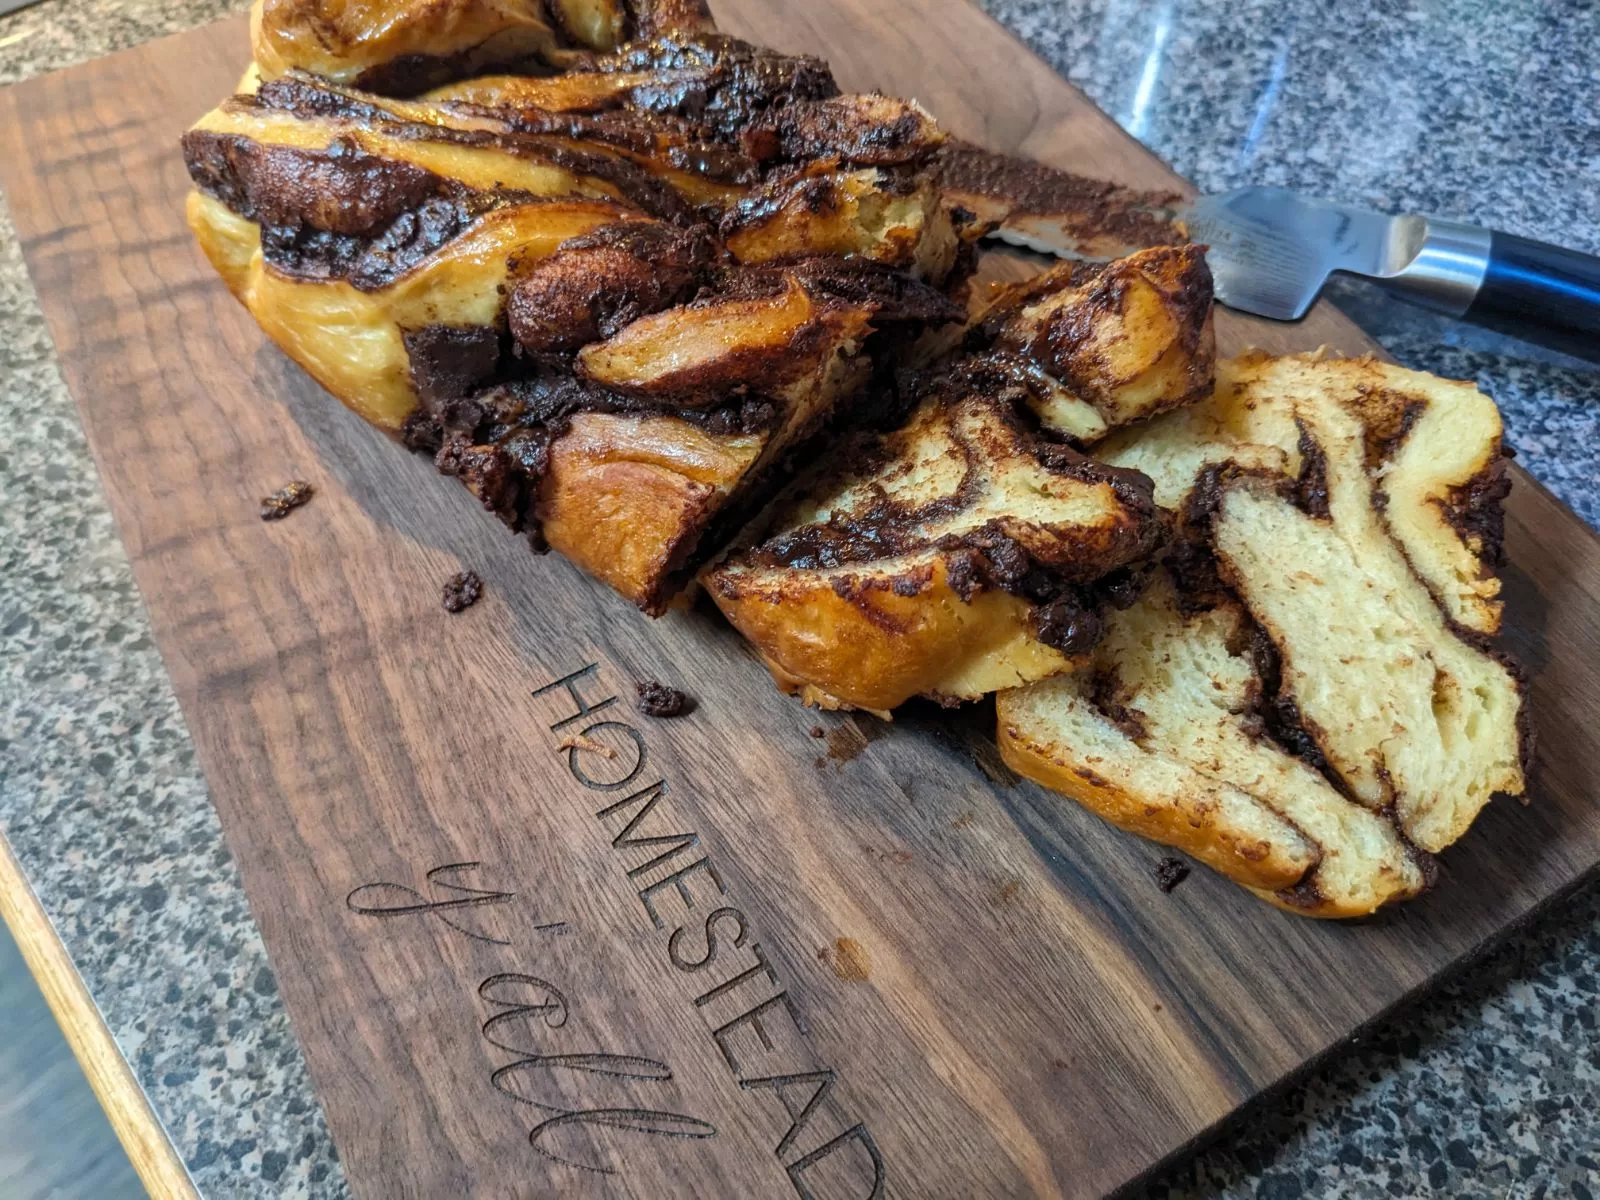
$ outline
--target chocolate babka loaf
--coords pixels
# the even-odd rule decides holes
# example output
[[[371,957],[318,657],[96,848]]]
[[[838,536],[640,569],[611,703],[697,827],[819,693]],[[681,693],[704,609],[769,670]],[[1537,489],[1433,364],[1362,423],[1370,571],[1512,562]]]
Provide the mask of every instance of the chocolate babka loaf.
[[[794,448],[823,428],[871,374],[874,345],[963,315],[946,290],[957,285],[961,241],[931,182],[929,163],[943,136],[920,109],[881,97],[794,98],[794,71],[763,74],[772,91],[732,141],[715,126],[628,102],[599,114],[537,110],[486,85],[472,99],[390,100],[293,74],[226,101],[185,135],[184,150],[195,185],[189,220],[212,263],[270,336],[340,400],[434,458],[511,526],[564,553],[649,611],[658,613],[708,552],[772,493]]]

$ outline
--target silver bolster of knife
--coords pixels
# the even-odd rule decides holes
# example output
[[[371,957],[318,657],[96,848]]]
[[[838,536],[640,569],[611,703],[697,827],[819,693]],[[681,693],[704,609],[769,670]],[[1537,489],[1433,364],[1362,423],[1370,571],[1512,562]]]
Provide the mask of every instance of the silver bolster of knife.
[[[1424,228],[1415,254],[1402,269],[1378,280],[1392,290],[1402,292],[1413,301],[1450,316],[1460,316],[1471,306],[1487,273],[1490,256],[1491,234],[1487,229],[1430,217],[1418,217]]]

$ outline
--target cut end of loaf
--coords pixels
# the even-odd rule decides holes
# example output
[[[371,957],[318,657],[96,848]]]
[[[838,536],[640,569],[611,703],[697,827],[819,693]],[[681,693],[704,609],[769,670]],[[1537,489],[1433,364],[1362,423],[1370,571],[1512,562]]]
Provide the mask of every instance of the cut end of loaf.
[[[1121,828],[1181,849],[1249,889],[1292,912],[1321,917],[1359,916],[1420,893],[1427,881],[1422,863],[1389,817],[1371,812],[1346,796],[1316,768],[1275,740],[1265,709],[1267,688],[1251,646],[1252,622],[1238,604],[1186,612],[1171,578],[1162,571],[1132,607],[1113,616],[1105,639],[1086,668],[996,698],[1001,755],[1017,772],[1064,793]]]
[[[1096,451],[1109,462],[1148,473],[1178,532],[1158,582],[1131,611],[1115,616],[1091,667],[999,698],[1001,750],[1016,769],[1072,796],[1116,824],[1186,850],[1273,903],[1308,915],[1349,916],[1415,895],[1428,884],[1431,854],[1459,839],[1492,797],[1525,790],[1525,720],[1520,673],[1487,640],[1500,624],[1498,562],[1505,469],[1498,412],[1477,389],[1364,359],[1331,359],[1319,354],[1274,359],[1254,354],[1219,365],[1217,390],[1203,403],[1112,434]]]

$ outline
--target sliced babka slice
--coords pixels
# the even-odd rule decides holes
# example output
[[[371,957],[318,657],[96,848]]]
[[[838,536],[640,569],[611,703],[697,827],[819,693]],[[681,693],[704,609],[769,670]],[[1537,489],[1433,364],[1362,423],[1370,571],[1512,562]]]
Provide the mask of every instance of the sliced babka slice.
[[[965,363],[917,387],[915,407],[906,423],[888,433],[860,433],[780,498],[752,542],[703,576],[708,592],[736,628],[756,646],[781,686],[824,708],[857,707],[884,713],[917,694],[953,703],[1056,673],[1091,650],[1100,630],[1100,609],[1131,582],[1125,568],[1146,558],[1164,534],[1144,476],[1093,462],[1071,448],[1038,435],[1024,412],[1027,390],[980,359]]]
[[[1206,402],[1110,438],[1096,450],[1105,460],[1146,470],[1156,482],[1158,503],[1175,511],[1184,507],[1209,465],[1230,463],[1304,477],[1303,509],[1328,517],[1329,443],[1347,454],[1336,466],[1352,500],[1370,491],[1370,517],[1355,505],[1333,524],[1391,542],[1449,621],[1480,634],[1495,634],[1500,623],[1502,504],[1510,486],[1500,415],[1492,400],[1468,382],[1450,381],[1369,358],[1338,359],[1316,354],[1273,358],[1254,353],[1219,366],[1216,393]]]
[[[814,703],[886,711],[916,694],[956,702],[1053,674],[1090,651],[1101,629],[1100,609],[1137,591],[1127,569],[1143,560],[1164,536],[1142,476],[1094,462],[1061,441],[1064,421],[1044,419],[1075,404],[1093,418],[1095,433],[1202,394],[1214,364],[1209,278],[1202,253],[1183,247],[1150,250],[1102,267],[1065,267],[1004,294],[970,336],[970,351],[908,387],[916,408],[901,429],[860,435],[842,459],[816,467],[746,540],[751,545],[706,575],[708,590],[735,626],[756,644],[781,685]]]
[[[1163,568],[1132,607],[1109,615],[1107,632],[1088,667],[997,696],[998,745],[1007,764],[1125,829],[1181,849],[1266,899],[1300,914],[1324,917],[1358,916],[1419,893],[1430,877],[1432,862],[1408,844],[1390,820],[1348,799],[1311,763],[1277,743],[1270,731],[1271,652],[1242,606],[1232,600],[1197,608],[1186,603]]]
[[[1015,359],[1037,381],[1028,403],[1044,426],[1059,435],[1088,445],[1110,430],[1193,402],[1210,391],[1215,363],[1212,281],[1202,246],[1151,248],[1108,263],[1065,262],[1030,280],[1001,289],[978,316],[967,339],[968,348]]]
[[[1184,848],[1233,878],[1293,908],[1341,916],[1414,892],[1420,876],[1398,868],[1391,840],[1373,831],[1380,821],[1404,844],[1435,853],[1460,837],[1492,796],[1524,792],[1524,702],[1517,669],[1487,641],[1501,622],[1497,566],[1506,480],[1499,413],[1477,389],[1374,361],[1254,355],[1218,365],[1218,386],[1210,400],[1110,436],[1097,450],[1106,461],[1150,475],[1158,503],[1173,512],[1178,535],[1165,561],[1172,582],[1117,618],[1093,668],[1079,675],[998,698],[1001,749],[1016,768],[1128,828]],[[1152,763],[1171,774],[1174,762],[1222,792],[1165,792]],[[1334,847],[1352,875],[1329,874]],[[1284,822],[1272,837],[1268,811]]]

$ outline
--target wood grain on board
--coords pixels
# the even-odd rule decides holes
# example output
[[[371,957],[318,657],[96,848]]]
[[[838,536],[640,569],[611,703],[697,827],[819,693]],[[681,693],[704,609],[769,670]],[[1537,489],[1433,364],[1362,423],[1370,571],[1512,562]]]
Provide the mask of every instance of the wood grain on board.
[[[1163,896],[1150,874],[1160,852],[999,768],[981,720],[914,711],[894,723],[810,712],[782,696],[728,628],[700,609],[651,621],[556,557],[534,558],[456,486],[339,406],[270,346],[205,265],[182,226],[178,133],[231,87],[246,56],[244,22],[237,19],[0,92],[0,176],[111,503],[348,1174],[363,1196],[868,1196],[878,1175],[891,1196],[1095,1195],[1134,1180],[1585,877],[1600,859],[1600,820],[1590,802],[1599,750],[1600,548],[1574,516],[1519,474],[1508,520],[1508,642],[1528,668],[1541,739],[1529,807],[1501,801],[1445,859],[1441,886],[1418,902],[1361,924],[1321,925],[1276,912],[1205,871]],[[714,7],[729,31],[830,58],[843,84],[918,96],[957,134],[1140,186],[1170,186],[1170,173],[975,8],[938,1],[725,0]],[[1297,327],[1221,321],[1229,346],[1369,348],[1351,325],[1325,307]],[[680,685],[700,701],[693,716],[655,722],[632,705],[635,680]],[[279,523],[259,521],[257,499],[294,477],[314,483],[316,500]],[[459,616],[441,609],[440,583],[463,567],[487,580],[486,599]],[[583,732],[615,756],[560,743]]]

